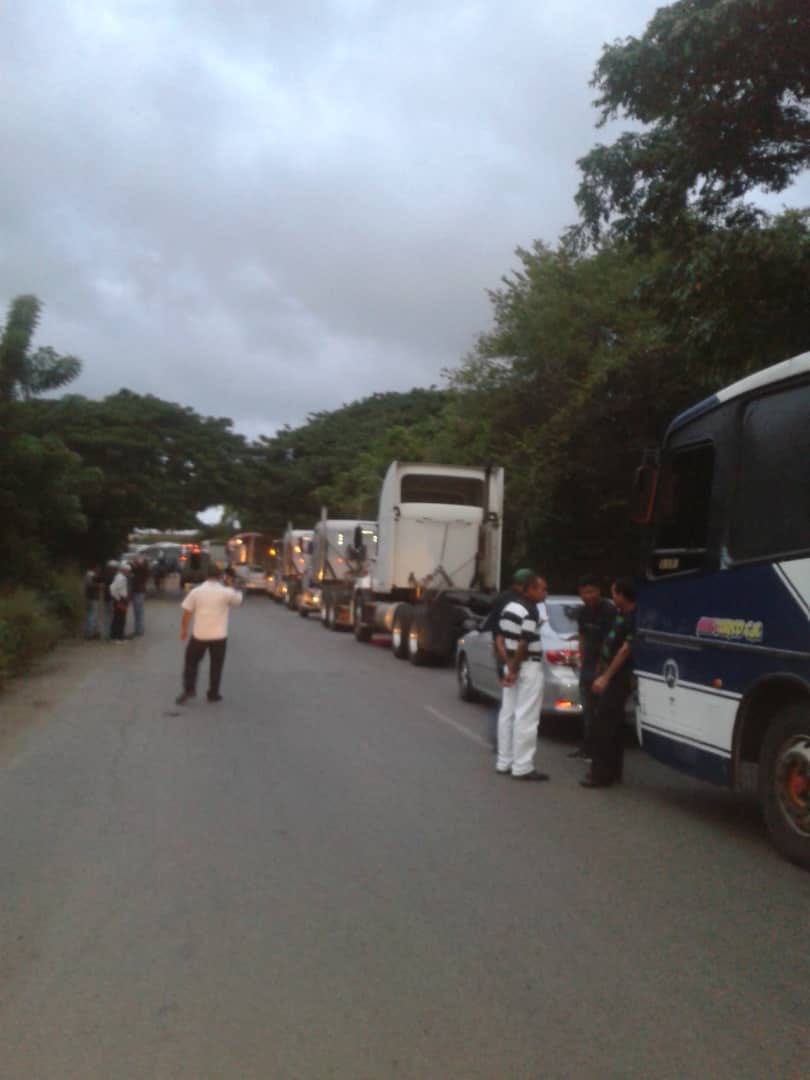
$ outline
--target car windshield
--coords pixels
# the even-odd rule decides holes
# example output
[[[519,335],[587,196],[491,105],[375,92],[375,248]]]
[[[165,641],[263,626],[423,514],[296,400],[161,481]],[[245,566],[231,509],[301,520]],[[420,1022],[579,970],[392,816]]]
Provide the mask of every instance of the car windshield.
[[[571,614],[575,605],[561,602],[547,601],[546,606],[550,628],[557,634],[564,637],[576,635],[578,631],[578,627]]]

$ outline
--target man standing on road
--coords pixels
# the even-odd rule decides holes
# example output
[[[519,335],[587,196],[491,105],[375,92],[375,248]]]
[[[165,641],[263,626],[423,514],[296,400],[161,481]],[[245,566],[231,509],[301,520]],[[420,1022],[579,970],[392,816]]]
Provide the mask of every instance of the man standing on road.
[[[128,577],[130,570],[129,563],[122,563],[118,568],[110,586],[110,593],[112,604],[112,615],[110,631],[110,639],[117,644],[123,644],[125,640],[126,615],[129,599],[129,588]]]
[[[514,780],[537,781],[550,779],[547,774],[536,771],[534,761],[537,745],[537,733],[543,690],[542,653],[537,605],[544,601],[547,591],[546,581],[533,573],[525,584],[523,597],[512,600],[502,610],[499,628],[504,647],[505,670],[501,708],[498,719],[498,747],[496,770],[500,775],[511,775]]]
[[[616,610],[613,604],[602,596],[599,579],[594,575],[582,576],[578,585],[578,592],[583,604],[575,612],[579,635],[579,677],[580,699],[582,704],[583,740],[582,746],[568,756],[572,757],[590,759],[590,735],[595,709],[592,686],[597,676],[603,644],[612,626]]]
[[[522,598],[526,582],[534,575],[530,569],[520,569],[514,572],[510,588],[499,594],[479,629],[480,633],[490,632],[492,636],[493,652],[493,660],[500,681],[505,673],[505,654],[504,641],[499,628],[501,615],[506,605],[513,600]],[[489,739],[492,750],[497,753],[497,725],[500,708],[499,704],[491,710],[489,726]]]
[[[626,703],[632,689],[633,675],[632,645],[635,633],[636,586],[631,578],[619,578],[612,586],[612,596],[617,612],[602,649],[602,672],[593,682],[592,689],[598,701],[591,729],[591,745],[592,763],[589,773],[580,783],[585,788],[606,787],[622,779],[624,748],[624,728]]]
[[[145,597],[149,574],[149,567],[144,557],[138,557],[134,560],[130,580],[130,591],[134,622],[134,636],[142,636],[144,632],[144,615]]]
[[[226,649],[230,608],[240,606],[244,597],[241,592],[220,582],[220,569],[211,562],[208,567],[207,580],[190,591],[182,602],[183,613],[180,638],[184,643],[187,639],[183,677],[183,692],[176,698],[176,703],[181,705],[195,696],[198,669],[205,652],[210,650],[208,700],[215,703],[221,700],[219,690]],[[189,627],[193,617],[193,635],[189,638]]]

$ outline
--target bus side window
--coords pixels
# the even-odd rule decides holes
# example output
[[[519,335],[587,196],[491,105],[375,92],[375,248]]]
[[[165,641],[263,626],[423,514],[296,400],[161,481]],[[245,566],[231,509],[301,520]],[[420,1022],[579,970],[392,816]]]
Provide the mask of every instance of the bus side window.
[[[731,519],[730,544],[732,559],[737,562],[799,554],[810,550],[810,385],[805,384],[787,388],[754,400],[746,406],[741,432],[738,484]]]
[[[672,452],[663,467],[657,493],[656,538],[651,567],[652,574],[657,577],[699,570],[702,566],[707,546],[714,465],[714,448],[709,442]]]

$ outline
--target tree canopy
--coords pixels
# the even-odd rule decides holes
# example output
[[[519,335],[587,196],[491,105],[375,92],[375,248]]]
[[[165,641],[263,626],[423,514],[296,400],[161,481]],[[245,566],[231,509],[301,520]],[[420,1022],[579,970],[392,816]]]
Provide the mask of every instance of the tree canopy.
[[[641,130],[626,131],[610,145],[598,145],[579,162],[583,176],[576,200],[588,231],[596,238],[608,224],[624,235],[644,236],[674,226],[689,209],[714,224],[749,215],[739,201],[754,188],[777,192],[784,190],[810,160],[810,5],[804,0],[680,0],[658,10],[640,39],[633,36],[605,47],[591,82],[597,89],[603,123],[621,116],[639,123]]]

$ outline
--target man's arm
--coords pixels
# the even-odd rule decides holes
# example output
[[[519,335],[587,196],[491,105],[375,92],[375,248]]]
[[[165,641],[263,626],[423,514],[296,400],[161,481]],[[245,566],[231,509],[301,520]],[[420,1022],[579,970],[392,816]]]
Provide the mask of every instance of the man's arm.
[[[624,664],[629,659],[632,650],[630,641],[625,641],[621,646],[605,671],[596,679],[592,685],[592,690],[596,693],[602,693],[615,674]]]
[[[183,642],[187,640],[188,634],[188,630],[192,617],[192,612],[184,609],[182,616],[180,639]]]

